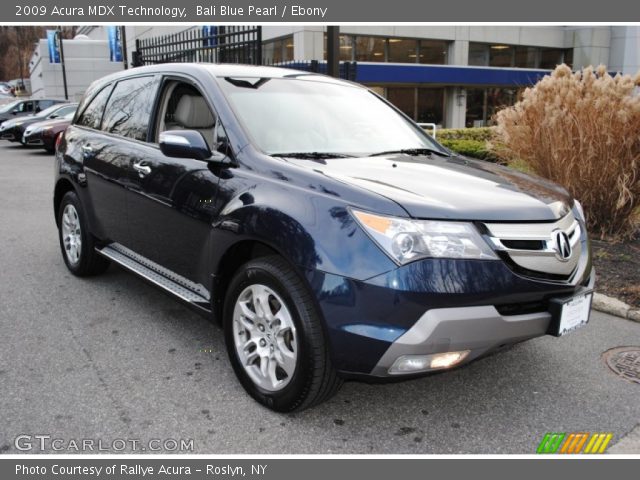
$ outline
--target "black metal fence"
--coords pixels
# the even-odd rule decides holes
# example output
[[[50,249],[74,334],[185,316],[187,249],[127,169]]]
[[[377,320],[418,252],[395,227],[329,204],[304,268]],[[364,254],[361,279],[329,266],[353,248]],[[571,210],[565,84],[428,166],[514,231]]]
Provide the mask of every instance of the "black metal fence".
[[[326,74],[328,70],[327,62],[315,60],[307,61],[274,61],[270,59],[262,59],[262,30],[260,26],[204,26],[193,28],[174,34],[136,40],[136,50],[132,56],[133,66],[150,65],[175,62],[219,63],[266,65],[288,68],[317,73]],[[355,81],[357,76],[357,62],[340,62],[339,73],[340,78]]]
[[[133,54],[133,66],[139,66],[175,62],[235,63],[260,65],[262,61],[262,32],[260,26],[231,26],[209,27],[205,26],[190,29],[173,34],[136,40],[136,50]]]

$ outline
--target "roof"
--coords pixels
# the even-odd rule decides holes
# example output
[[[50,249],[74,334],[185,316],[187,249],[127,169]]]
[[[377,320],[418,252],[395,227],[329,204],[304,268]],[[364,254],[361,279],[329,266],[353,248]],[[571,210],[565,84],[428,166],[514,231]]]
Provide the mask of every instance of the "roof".
[[[190,63],[166,63],[150,66],[136,67],[132,69],[122,71],[109,75],[99,80],[100,83],[110,81],[115,79],[127,77],[134,74],[155,73],[185,73],[195,75],[205,73],[217,77],[229,77],[288,78],[303,76],[308,79],[316,79],[320,81],[345,84],[352,84],[348,82],[321,74],[287,68],[283,68],[268,66],[242,65],[234,64]]]

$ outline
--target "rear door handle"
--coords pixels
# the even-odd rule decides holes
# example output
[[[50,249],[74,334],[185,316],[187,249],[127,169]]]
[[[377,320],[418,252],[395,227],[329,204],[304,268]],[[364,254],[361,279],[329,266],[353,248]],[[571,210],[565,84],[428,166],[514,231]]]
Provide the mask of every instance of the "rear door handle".
[[[137,171],[140,178],[142,178],[151,173],[151,167],[147,165],[142,162],[137,162],[133,164],[133,168]]]

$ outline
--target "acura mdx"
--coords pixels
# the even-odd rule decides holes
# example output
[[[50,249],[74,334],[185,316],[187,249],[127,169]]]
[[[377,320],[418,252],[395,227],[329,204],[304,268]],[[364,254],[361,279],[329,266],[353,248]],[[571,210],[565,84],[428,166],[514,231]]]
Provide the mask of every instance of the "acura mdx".
[[[557,184],[501,166],[460,156],[440,145],[402,112],[366,87],[317,74],[285,69],[231,65],[167,64],[119,72],[95,82],[84,95],[74,119],[57,143],[54,208],[63,258],[70,271],[78,277],[102,273],[111,262],[134,273],[222,325],[231,365],[248,394],[276,411],[292,411],[312,406],[330,397],[345,379],[399,379],[457,367],[507,345],[544,335],[561,336],[588,323],[594,277],[584,215],[580,204]]]

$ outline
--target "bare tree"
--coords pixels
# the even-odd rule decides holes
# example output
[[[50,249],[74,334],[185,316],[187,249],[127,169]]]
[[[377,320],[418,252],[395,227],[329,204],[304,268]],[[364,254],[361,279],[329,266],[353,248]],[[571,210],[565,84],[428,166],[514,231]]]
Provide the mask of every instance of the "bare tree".
[[[18,78],[25,78],[29,76],[28,65],[34,49],[34,43],[45,36],[46,27],[34,26],[0,26],[0,79],[8,80]]]

